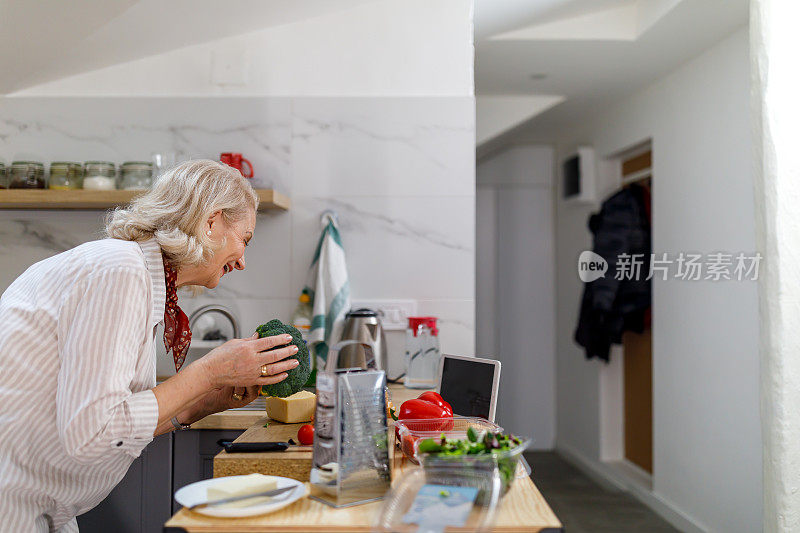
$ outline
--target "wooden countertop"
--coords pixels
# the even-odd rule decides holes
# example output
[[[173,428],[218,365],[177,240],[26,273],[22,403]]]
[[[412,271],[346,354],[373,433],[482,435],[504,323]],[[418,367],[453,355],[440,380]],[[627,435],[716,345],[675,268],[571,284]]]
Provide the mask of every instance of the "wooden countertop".
[[[192,424],[190,429],[238,430],[245,430],[256,424],[260,419],[265,418],[266,414],[264,410],[259,409],[257,410],[228,410],[210,415]]]
[[[190,425],[192,429],[235,430],[246,430],[258,424],[260,420],[266,416],[265,410],[261,409],[248,410],[242,409],[228,410],[210,415]],[[402,402],[408,399],[416,397],[423,392],[423,390],[413,389],[408,389],[401,385],[392,383],[389,387],[394,403],[398,408]],[[264,422],[260,423],[263,427]],[[274,422],[276,425],[281,423]],[[264,438],[259,441],[263,442]]]
[[[372,531],[372,523],[384,502],[378,501],[345,508],[333,508],[315,500],[305,497],[285,508],[270,514],[245,518],[213,518],[182,509],[165,524],[165,528],[176,528],[190,533],[199,532],[231,533],[236,532],[280,532],[321,531],[365,532]],[[561,531],[562,525],[529,477],[516,480],[509,491],[500,502],[493,530],[503,532],[555,533]]]
[[[214,459],[214,477],[219,477],[257,472],[288,477],[302,481],[308,481],[311,468],[312,452],[310,448],[298,447],[285,452],[241,453],[228,453],[222,450]],[[297,432],[304,423],[292,424],[285,424],[269,419],[261,411],[262,416],[253,422],[247,431],[237,438],[236,442],[284,442],[292,439],[297,443]],[[423,391],[416,389],[410,389],[398,384],[390,384],[389,389],[394,405],[399,407],[405,400],[418,397]]]
[[[247,532],[346,531],[371,531],[372,522],[382,505],[381,501],[345,508],[336,509],[306,497],[283,509],[267,515],[238,519],[213,518],[182,509],[165,524],[165,528],[173,528],[189,532]],[[535,532],[560,531],[562,526],[530,478],[517,478],[501,502],[496,517],[494,531]],[[307,482],[312,456],[311,447],[299,447],[291,451],[241,454],[228,454],[223,451],[214,458],[214,477],[258,472],[296,478]],[[236,442],[284,441],[295,437],[300,424],[283,424],[273,421],[262,415]],[[409,462],[399,453],[391,453],[393,485],[409,469],[418,467]],[[395,385],[390,387],[395,405],[419,395],[422,391]]]

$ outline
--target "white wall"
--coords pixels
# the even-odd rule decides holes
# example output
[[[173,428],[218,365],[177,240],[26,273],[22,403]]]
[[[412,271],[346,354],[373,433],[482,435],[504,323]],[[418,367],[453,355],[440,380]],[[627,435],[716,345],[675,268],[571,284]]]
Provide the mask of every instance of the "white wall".
[[[477,169],[478,194],[477,273],[477,344],[482,351],[478,354],[498,359],[502,364],[497,420],[504,428],[515,433],[532,437],[534,449],[552,449],[555,436],[555,329],[553,177],[553,148],[546,146],[525,145],[513,147],[480,162]]]
[[[761,530],[761,440],[760,436],[757,290],[755,282],[655,281],[653,294],[654,458],[653,489],[654,497],[701,528],[722,532],[749,532]],[[592,144],[601,158],[651,138],[653,147],[653,248],[655,252],[754,252],[753,169],[750,134],[748,46],[748,31],[744,27],[658,82],[579,124],[569,124],[553,135],[560,140],[559,158],[578,144]],[[602,363],[584,360],[582,350],[572,342],[582,288],[575,271],[578,254],[592,245],[585,221],[592,208],[559,204],[557,210],[558,372],[558,446],[597,466],[600,455],[599,384]],[[604,196],[616,187],[607,180],[600,185]]]
[[[50,82],[14,93],[20,96],[155,96],[216,95],[273,96],[392,96],[397,95],[456,96],[473,94],[472,2],[468,0],[411,0],[405,1],[386,0],[362,4],[349,9],[306,20],[192,46]],[[141,38],[148,38],[144,29]]]
[[[800,234],[797,224],[797,207],[800,202],[800,161],[798,157],[796,124],[800,121],[800,102],[797,97],[800,87],[795,52],[800,46],[800,39],[795,22],[800,16],[800,4],[769,0],[754,0],[751,4],[751,62],[753,89],[754,137],[756,160],[756,198],[757,242],[766,260],[759,282],[761,322],[761,362],[764,489],[764,531],[788,533],[800,530],[800,492],[796,489],[800,483],[800,409],[800,360],[797,356],[800,337],[800,309],[797,304],[800,296]]]
[[[513,96],[476,96],[476,143],[479,147],[515,127],[565,100],[565,97],[556,95],[538,95],[522,96],[517,95]]]
[[[439,316],[442,350],[452,353],[474,354],[475,124],[472,84],[472,23],[471,0],[446,0],[433,5],[420,0],[402,3],[387,1],[365,4],[348,11],[115,66],[52,83],[14,97],[0,97],[0,161],[31,159],[48,163],[55,160],[149,160],[152,152],[175,151],[183,158],[218,158],[222,151],[240,151],[255,164],[254,186],[274,188],[292,197],[290,212],[259,213],[255,238],[247,254],[248,268],[197,299],[181,299],[187,313],[210,300],[232,307],[241,319],[244,333],[274,316],[288,320],[303,284],[320,231],[319,214],[329,208],[337,211],[347,255],[352,299],[416,299],[419,314]],[[101,235],[102,212],[0,211],[0,292],[31,263]],[[234,50],[238,46],[249,54],[248,83],[241,87],[223,88],[210,82],[213,53]],[[402,372],[403,333],[390,332],[390,376]]]

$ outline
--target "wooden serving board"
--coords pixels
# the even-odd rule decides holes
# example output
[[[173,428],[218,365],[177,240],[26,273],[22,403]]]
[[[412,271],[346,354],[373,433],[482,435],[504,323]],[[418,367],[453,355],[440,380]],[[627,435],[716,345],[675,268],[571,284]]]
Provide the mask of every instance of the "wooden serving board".
[[[283,452],[235,453],[220,452],[214,459],[214,477],[259,473],[270,475],[278,475],[307,482],[310,476],[313,448],[309,446],[293,448]],[[235,442],[288,442],[290,438],[297,442],[297,432],[304,423],[286,424],[261,416]],[[407,389],[401,385],[391,384],[389,388],[395,407],[398,408],[406,400],[417,397],[425,390]],[[394,441],[390,431],[390,443]]]
[[[214,459],[214,477],[258,473],[287,477],[301,481],[309,481],[313,450],[313,446],[292,446],[287,451],[273,452],[241,453],[229,453],[222,451]],[[291,439],[297,442],[297,432],[304,423],[290,424],[285,424],[271,420],[264,416],[238,438],[235,442],[287,442]]]

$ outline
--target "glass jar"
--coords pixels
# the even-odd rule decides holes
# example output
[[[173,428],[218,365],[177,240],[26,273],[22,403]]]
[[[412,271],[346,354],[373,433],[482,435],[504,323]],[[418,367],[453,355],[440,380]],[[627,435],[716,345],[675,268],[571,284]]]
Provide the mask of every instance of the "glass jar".
[[[105,161],[87,161],[85,164],[85,173],[83,181],[83,188],[91,190],[113,190],[117,188],[116,177],[116,169],[113,163]]]
[[[150,188],[152,184],[152,163],[146,162],[130,161],[132,162],[124,162],[121,166],[121,183],[120,188],[126,190],[145,190]]]
[[[5,189],[8,187],[6,169],[4,164],[0,162],[0,189]]]
[[[49,189],[57,189],[61,190],[74,189],[78,189],[82,187],[83,172],[83,168],[80,163],[70,162],[53,162],[50,166],[50,177],[48,185]]]
[[[8,176],[9,188],[24,189],[42,189],[46,188],[46,182],[44,176],[44,165],[38,162],[24,161],[13,161]]]
[[[408,317],[409,325],[406,331],[406,369],[404,384],[407,388],[423,388],[428,389],[436,387],[440,357],[440,349],[436,317]]]

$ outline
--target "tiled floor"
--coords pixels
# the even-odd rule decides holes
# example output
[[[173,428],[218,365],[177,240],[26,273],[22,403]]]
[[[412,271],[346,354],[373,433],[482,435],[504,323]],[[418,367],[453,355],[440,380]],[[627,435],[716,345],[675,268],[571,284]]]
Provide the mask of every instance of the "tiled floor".
[[[532,452],[524,454],[533,470],[532,478],[564,526],[565,533],[673,533],[679,531],[627,493],[605,490],[554,452]]]

